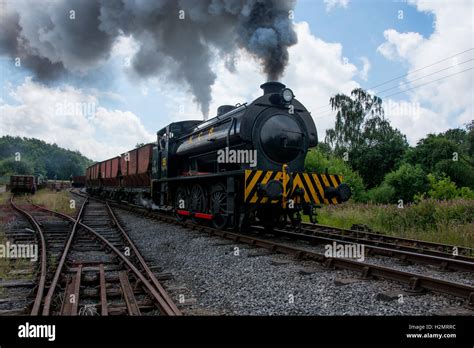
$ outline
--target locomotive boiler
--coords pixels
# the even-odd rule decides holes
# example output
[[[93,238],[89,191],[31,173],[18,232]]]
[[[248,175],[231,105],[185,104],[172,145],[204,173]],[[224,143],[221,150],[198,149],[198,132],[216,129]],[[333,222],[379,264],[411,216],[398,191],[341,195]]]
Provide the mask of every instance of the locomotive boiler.
[[[299,222],[302,213],[313,216],[314,207],[323,204],[336,204],[349,200],[351,191],[338,174],[304,172],[304,162],[309,148],[316,146],[318,141],[316,128],[310,113],[295,97],[291,89],[278,82],[268,82],[261,85],[264,94],[249,104],[223,105],[218,108],[217,116],[206,121],[198,120],[172,123],[157,132],[157,143],[148,145],[149,157],[142,160],[148,164],[146,171],[142,162],[141,168],[150,176],[144,181],[140,182],[140,188],[149,180],[149,190],[140,190],[132,185],[123,185],[127,180],[120,170],[113,174],[117,179],[112,187],[107,188],[101,182],[100,163],[94,173],[92,166],[90,172],[98,175],[87,185],[90,191],[105,192],[113,198],[150,202],[154,208],[174,213],[179,220],[190,218],[199,221],[207,220],[217,228],[240,227],[248,223],[256,223],[270,228],[281,222]],[[122,154],[122,164],[124,157],[130,157],[130,153]]]

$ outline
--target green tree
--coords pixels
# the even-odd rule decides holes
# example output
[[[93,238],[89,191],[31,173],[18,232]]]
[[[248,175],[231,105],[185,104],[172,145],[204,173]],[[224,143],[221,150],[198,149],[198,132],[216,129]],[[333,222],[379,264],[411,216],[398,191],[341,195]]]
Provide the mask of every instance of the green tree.
[[[472,158],[474,158],[474,120],[471,121],[471,122],[466,125],[467,131],[468,129],[467,140],[467,144],[468,142],[467,149],[467,154]]]
[[[457,188],[455,183],[451,181],[449,177],[444,176],[438,179],[432,174],[428,174],[427,178],[429,182],[430,188],[428,192],[429,196],[436,199],[446,199],[444,200],[456,198],[458,194],[457,192]]]
[[[40,139],[5,136],[0,138],[0,172],[11,174],[40,174],[46,177],[52,178],[56,176],[59,179],[66,180],[72,175],[84,175],[86,167],[93,162],[91,160],[83,156],[77,151],[72,151],[61,148],[54,144],[48,144]],[[15,154],[20,153],[21,159],[20,164],[15,164]]]
[[[26,175],[34,173],[34,168],[32,163],[28,159],[24,159],[20,161],[16,161],[12,158],[8,158],[0,161],[0,176],[19,175]]]
[[[392,128],[387,120],[376,117],[368,121],[364,130],[361,143],[351,151],[349,158],[349,162],[353,168],[359,172],[368,188],[374,187],[380,184],[383,180],[385,175],[399,165],[408,147],[406,137],[397,129]]]
[[[381,99],[371,95],[361,88],[357,88],[352,91],[350,96],[342,94],[338,94],[330,98],[330,104],[333,110],[337,110],[335,128],[326,130],[325,142],[329,144],[335,151],[337,155],[341,156],[345,151],[350,151],[361,143],[362,134],[367,116],[383,116],[382,100]]]
[[[331,107],[337,111],[335,127],[327,130],[325,141],[334,149],[335,154],[348,160],[349,164],[361,175],[367,187],[371,188],[381,183],[385,175],[399,165],[408,146],[406,138],[398,129],[392,128],[388,120],[384,119],[384,112],[381,99],[359,88],[352,91],[350,96],[339,94],[330,99]]]
[[[444,173],[450,177],[458,186],[474,187],[474,171],[468,153],[468,134],[460,130],[451,130],[437,135],[431,134],[418,142],[416,147],[407,152],[405,156],[406,161],[411,164],[420,164],[425,172],[440,175]]]
[[[384,184],[391,186],[394,190],[394,195],[393,197],[394,201],[403,200],[405,203],[413,201],[415,194],[426,192],[428,185],[427,178],[425,173],[420,165],[413,165],[405,163],[398,168],[397,170],[387,174],[384,180]]]
[[[470,199],[474,198],[474,191],[473,191],[466,187],[458,188],[454,182],[450,180],[449,176],[442,175],[438,177],[432,174],[428,174],[427,178],[428,178],[430,188],[428,192],[429,197],[442,200],[447,200],[457,198],[465,198]]]

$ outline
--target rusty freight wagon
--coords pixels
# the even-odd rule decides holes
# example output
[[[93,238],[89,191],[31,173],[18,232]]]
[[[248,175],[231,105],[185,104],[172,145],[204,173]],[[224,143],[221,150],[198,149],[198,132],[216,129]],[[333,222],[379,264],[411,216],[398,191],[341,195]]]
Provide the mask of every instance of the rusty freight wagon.
[[[37,188],[35,178],[35,176],[31,175],[13,175],[11,176],[10,177],[10,189],[12,193],[29,193],[33,194],[35,193]]]
[[[149,198],[150,194],[153,148],[154,144],[147,144],[122,154],[120,157],[115,157],[95,164],[87,168],[86,173],[86,185],[89,192],[100,196],[119,200],[138,201],[142,198]]]

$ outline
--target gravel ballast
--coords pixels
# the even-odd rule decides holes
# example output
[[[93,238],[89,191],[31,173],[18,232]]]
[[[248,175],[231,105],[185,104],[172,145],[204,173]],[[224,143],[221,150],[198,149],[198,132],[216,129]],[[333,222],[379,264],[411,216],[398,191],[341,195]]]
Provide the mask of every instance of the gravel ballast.
[[[295,260],[287,255],[271,254],[265,250],[211,236],[201,232],[191,231],[175,225],[167,224],[143,218],[121,210],[117,210],[135,243],[150,264],[161,268],[161,272],[170,272],[174,278],[163,283],[184,313],[188,315],[358,315],[414,315],[449,314],[452,308],[463,310],[460,300],[453,297],[430,293],[412,295],[402,285],[391,281],[359,279],[357,274],[347,271],[324,269],[315,262]],[[464,314],[474,313],[469,311]]]

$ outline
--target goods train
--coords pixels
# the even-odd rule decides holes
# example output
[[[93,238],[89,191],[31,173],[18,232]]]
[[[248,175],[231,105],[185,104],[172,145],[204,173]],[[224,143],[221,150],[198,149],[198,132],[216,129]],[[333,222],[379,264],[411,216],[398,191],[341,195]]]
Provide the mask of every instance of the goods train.
[[[282,223],[301,221],[301,214],[306,214],[314,222],[314,208],[323,204],[338,204],[350,199],[351,191],[338,174],[304,172],[304,162],[309,148],[316,146],[318,141],[316,128],[309,111],[294,96],[292,91],[280,82],[268,82],[261,85],[264,94],[249,104],[223,105],[218,108],[216,117],[206,120],[191,120],[172,123],[157,132],[157,142],[145,145],[118,156],[90,166],[86,172],[86,188],[90,194],[117,200],[146,205],[151,208],[173,213],[180,220],[209,221],[215,228],[239,228],[246,224],[257,224],[270,228]]]

